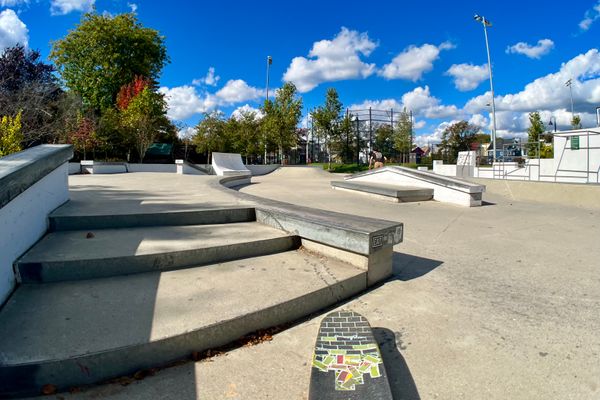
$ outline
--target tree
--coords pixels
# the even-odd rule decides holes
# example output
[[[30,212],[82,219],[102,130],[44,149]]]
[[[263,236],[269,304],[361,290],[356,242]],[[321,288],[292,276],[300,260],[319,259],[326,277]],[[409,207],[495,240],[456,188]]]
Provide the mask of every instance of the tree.
[[[545,126],[541,119],[539,112],[533,112],[529,114],[529,118],[530,126],[527,131],[528,133],[528,148],[527,152],[530,157],[541,156],[538,154],[539,142],[541,138],[542,140],[542,136],[545,131]]]
[[[223,119],[222,113],[218,111],[213,111],[215,112],[205,114],[203,118],[196,127],[196,134],[193,139],[199,152],[207,152],[209,156],[209,163],[212,151],[222,151],[225,147],[225,122]]]
[[[147,150],[153,143],[164,128],[164,116],[166,113],[167,106],[162,94],[153,91],[150,87],[146,87],[131,100],[125,109],[121,111],[121,120],[123,125],[130,133],[139,155],[141,163]]]
[[[255,111],[242,111],[237,119],[234,117],[229,118],[237,121],[236,126],[237,130],[235,136],[236,148],[238,152],[246,157],[246,163],[248,163],[248,155],[257,154],[261,151],[260,144],[260,128],[261,120]]]
[[[341,115],[343,106],[339,99],[338,93],[335,88],[329,88],[326,93],[325,103],[314,111],[313,110],[312,116],[316,130],[325,140],[326,145],[329,156],[329,169],[331,169],[331,158],[332,144],[338,151],[342,148],[340,124],[343,115]]]
[[[397,151],[401,153],[403,157],[403,162],[408,162],[409,156],[412,149],[412,128],[413,130],[411,114],[405,108],[400,112],[396,130],[394,136],[394,147]]]
[[[381,152],[388,160],[392,156],[394,148],[394,132],[391,126],[387,124],[382,124],[376,128],[374,133],[375,135],[374,148]]]
[[[76,128],[68,134],[68,143],[73,144],[75,150],[81,152],[85,161],[87,152],[91,150],[94,151],[96,147],[101,143],[96,134],[96,125],[94,120],[90,117],[84,116],[80,114],[78,117]]]
[[[571,123],[572,129],[580,129],[582,128],[581,119],[579,115],[573,115]]]
[[[23,150],[22,147],[23,136],[21,132],[21,113],[17,113],[16,117],[4,116],[0,119],[0,157],[3,157],[9,154]]]
[[[302,99],[297,96],[297,90],[294,84],[290,82],[286,82],[281,88],[277,90],[274,102],[266,101],[262,109],[264,114],[263,123],[263,130],[267,136],[267,140],[273,143],[278,147],[280,159],[282,160],[283,152],[289,149],[297,144],[296,126],[298,125],[300,119],[302,106]]]
[[[143,27],[132,12],[115,16],[93,13],[84,14],[78,26],[63,38],[53,43],[50,57],[55,63],[67,87],[81,95],[85,105],[97,111],[113,106],[120,89],[134,80],[135,76],[142,76],[155,83],[162,69],[169,62],[163,37],[155,30]]]
[[[54,73],[54,66],[41,62],[39,51],[27,50],[23,45],[16,45],[5,49],[0,56],[0,114],[13,117],[20,113],[21,132],[23,136],[23,144],[26,148],[32,145],[55,140],[64,127],[64,103],[66,96],[59,86]]]
[[[475,142],[476,136],[479,132],[479,128],[463,120],[463,121],[456,122],[448,126],[444,131],[442,135],[442,140],[440,146],[441,151],[448,157],[450,161],[455,161],[457,158],[460,151],[469,151],[471,144]]]

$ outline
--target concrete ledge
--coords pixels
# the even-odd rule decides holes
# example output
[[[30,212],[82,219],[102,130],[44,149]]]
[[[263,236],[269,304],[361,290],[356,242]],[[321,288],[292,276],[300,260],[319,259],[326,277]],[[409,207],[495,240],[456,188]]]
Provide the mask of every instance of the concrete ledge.
[[[256,220],[255,211],[253,207],[220,208],[191,211],[178,211],[155,213],[150,213],[115,215],[90,215],[82,216],[62,215],[58,212],[52,213],[49,217],[50,227],[50,231],[82,230],[87,229],[103,229],[137,227],[164,226],[196,225],[207,224],[217,224],[241,222],[248,222]]]
[[[0,158],[0,208],[4,206],[21,193],[73,157],[73,149],[71,145],[41,145],[23,151]]]
[[[400,187],[396,185],[347,181],[332,181],[331,186],[335,189],[339,188],[348,190],[361,192],[392,198],[400,202],[426,201],[432,199],[434,194],[434,190],[430,188],[424,188],[404,186]]]
[[[476,184],[459,179],[439,175],[426,171],[419,171],[408,168],[394,166],[392,167],[386,167],[360,173],[351,176],[345,179],[352,182],[384,184],[392,183],[401,186],[415,186],[433,189],[434,193],[433,198],[437,201],[451,203],[468,207],[481,206],[482,202],[482,194],[485,190],[485,186]]]
[[[237,197],[256,204],[256,217],[257,221],[299,236],[303,238],[311,240],[341,249],[365,255],[369,255],[382,249],[403,242],[403,224],[396,222],[339,213],[299,206],[246,194],[235,191]],[[231,192],[224,184],[230,178],[216,177],[210,184],[214,189]]]
[[[317,253],[327,257],[337,259],[345,263],[353,265],[367,273],[367,286],[370,286],[387,278],[392,275],[392,264],[390,261],[392,257],[393,247],[387,247],[376,253],[366,256],[343,250],[334,248],[320,243],[305,239],[301,239],[301,244],[303,248],[309,251]]]

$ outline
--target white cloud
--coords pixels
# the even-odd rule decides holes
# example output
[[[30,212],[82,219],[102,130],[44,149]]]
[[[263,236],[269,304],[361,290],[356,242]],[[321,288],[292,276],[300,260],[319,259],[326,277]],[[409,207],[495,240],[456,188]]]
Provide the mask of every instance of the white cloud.
[[[136,3],[129,3],[128,1],[127,5],[130,9],[132,11],[130,12],[135,14],[137,12],[138,6]]]
[[[425,127],[427,123],[425,120],[420,120],[418,121],[414,121],[413,126],[414,129],[416,130],[421,129]]]
[[[592,49],[584,54],[580,54],[567,62],[562,64],[560,70],[537,79],[526,85],[524,89],[518,93],[495,97],[496,109],[500,111],[517,111],[528,112],[535,110],[570,108],[570,97],[569,90],[564,83],[569,79],[573,78],[573,98],[576,111],[585,112],[591,112],[600,101],[600,54],[597,49]],[[465,110],[472,113],[485,109],[486,105],[491,99],[490,92],[472,99],[465,105]]]
[[[596,4],[591,9],[586,11],[584,15],[584,19],[580,21],[579,26],[581,31],[585,31],[589,30],[591,26],[594,22],[600,18],[600,0],[598,0]]]
[[[367,64],[361,60],[361,55],[368,57],[378,44],[370,40],[367,33],[360,33],[343,27],[333,40],[322,40],[314,43],[307,57],[295,57],[292,61],[282,79],[287,82],[293,82],[301,93],[307,92],[324,82],[352,79],[366,78],[375,72],[375,64]]]
[[[159,92],[165,95],[168,107],[167,115],[172,119],[177,120],[183,120],[197,114],[213,111],[219,107],[256,99],[263,96],[263,90],[249,86],[244,80],[230,80],[222,89],[215,93],[207,93],[209,92],[198,93],[195,87],[188,85],[170,88],[166,87],[160,87]]]
[[[439,58],[440,51],[456,48],[451,42],[445,42],[437,46],[428,44],[418,47],[412,45],[405,49],[392,60],[390,63],[386,65],[377,73],[387,79],[406,79],[414,81],[420,80],[423,74],[433,69],[433,62]]]
[[[29,4],[29,0],[0,0],[0,7],[16,7]]]
[[[453,77],[454,83],[456,88],[461,91],[467,91],[476,89],[480,83],[488,79],[488,69],[487,64],[479,65],[468,64],[462,63],[464,64],[455,64],[451,66],[445,74]]]
[[[490,128],[490,120],[483,115],[478,113],[479,114],[473,114],[469,120],[468,119],[469,124],[479,127],[484,130],[486,130]]]
[[[216,92],[216,95],[222,104],[230,104],[242,102],[250,100],[255,100],[265,95],[264,90],[249,86],[244,80],[238,79],[234,80],[229,80],[222,89]]]
[[[193,80],[191,84],[198,86],[202,85],[202,84],[210,86],[216,86],[219,80],[220,80],[220,76],[215,75],[215,68],[213,67],[209,67],[208,71],[205,77]]]
[[[0,12],[0,51],[4,50],[5,48],[13,46],[19,43],[27,47],[28,45],[28,28],[19,18],[15,12],[10,8]]]
[[[196,129],[192,127],[185,127],[178,131],[177,135],[179,139],[184,140],[188,140],[192,138],[196,133]]]
[[[549,39],[540,39],[536,45],[530,45],[524,42],[520,42],[514,45],[507,47],[506,52],[508,54],[512,53],[517,54],[521,54],[533,59],[538,59],[547,54],[554,48],[554,42]]]
[[[423,146],[431,144],[437,144],[441,142],[442,136],[445,129],[449,126],[460,121],[461,120],[453,120],[447,121],[442,122],[436,127],[432,133],[427,134],[415,135],[415,143],[419,146]]]
[[[52,15],[64,15],[74,11],[86,12],[91,10],[96,0],[51,0],[51,8],[50,10]]]
[[[168,107],[167,115],[172,119],[179,120],[187,119],[193,115],[206,112],[213,110],[218,106],[218,102],[213,95],[208,94],[201,96],[197,93],[194,87],[185,85],[185,86],[176,87],[172,88],[162,87],[159,90],[160,93],[164,94]]]
[[[406,109],[413,112],[413,116],[434,119],[452,117],[459,115],[461,111],[454,105],[443,105],[438,98],[431,95],[429,87],[424,87],[418,87],[411,91],[404,94],[399,101],[395,99],[367,100],[361,103],[350,106],[350,109],[366,109],[371,108],[379,110],[388,110],[392,109],[399,111]]]
[[[459,113],[459,109],[454,105],[442,105],[439,99],[431,95],[429,85],[424,87],[416,87],[413,91],[405,93],[402,97],[402,103],[408,110],[412,110],[413,114],[435,119],[440,118],[454,117]]]
[[[238,119],[238,120],[242,118],[243,114],[254,113],[255,117],[255,119],[261,119],[264,115],[260,109],[256,108],[253,107],[248,104],[239,107],[234,110],[231,115],[233,118]]]

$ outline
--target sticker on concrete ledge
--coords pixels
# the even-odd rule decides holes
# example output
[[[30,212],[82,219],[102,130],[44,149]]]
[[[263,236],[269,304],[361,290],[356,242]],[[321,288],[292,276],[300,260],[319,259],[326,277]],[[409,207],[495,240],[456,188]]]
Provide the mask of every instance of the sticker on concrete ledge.
[[[384,240],[383,242],[384,236],[382,235],[376,235],[378,236],[373,236],[372,241],[372,247],[375,248],[383,246],[384,242]]]

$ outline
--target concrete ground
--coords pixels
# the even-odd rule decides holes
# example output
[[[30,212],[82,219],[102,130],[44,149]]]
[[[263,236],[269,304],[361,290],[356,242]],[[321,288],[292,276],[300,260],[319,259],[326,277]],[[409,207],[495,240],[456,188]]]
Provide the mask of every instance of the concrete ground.
[[[433,202],[395,204],[329,188],[330,179],[342,179],[311,168],[285,168],[269,175],[253,178],[253,184],[240,190],[247,193],[306,206],[405,222],[405,241],[394,249],[394,278],[342,306],[362,314],[369,319],[379,340],[395,399],[600,399],[600,245],[600,207],[581,208],[565,204],[514,200],[502,190],[491,190],[484,195],[485,207],[466,208]],[[311,355],[320,321],[327,310],[274,336],[273,340],[253,346],[239,348],[208,360],[176,366],[126,386],[116,384],[99,386],[74,395],[59,395],[69,399],[307,399]],[[157,188],[147,179],[145,184],[139,183],[136,196],[143,198]],[[79,184],[88,177],[77,177]],[[571,184],[563,190],[575,190]],[[129,174],[128,179],[135,179],[136,174]]]

